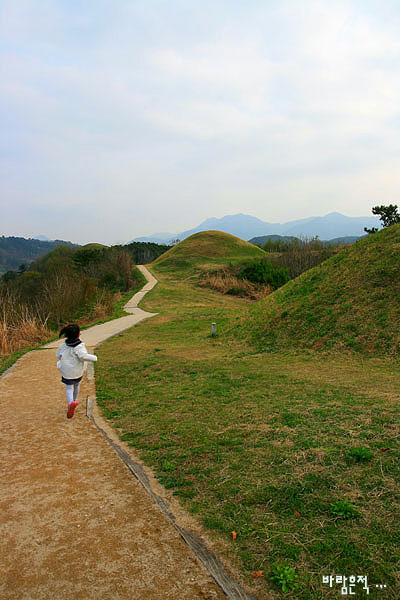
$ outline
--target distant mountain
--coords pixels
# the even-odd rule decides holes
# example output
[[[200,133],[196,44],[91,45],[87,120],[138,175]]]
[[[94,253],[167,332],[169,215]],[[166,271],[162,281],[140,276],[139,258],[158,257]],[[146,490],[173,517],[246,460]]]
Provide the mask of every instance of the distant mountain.
[[[41,235],[34,236],[33,240],[34,239],[41,241],[52,241],[51,239],[44,235],[40,234]]]
[[[239,238],[247,240],[249,236],[249,232],[251,233],[250,237],[257,235],[262,235],[268,233],[275,233],[273,230],[269,231],[274,224],[267,223],[253,216],[242,214],[221,217],[223,218],[209,218],[196,227],[192,229],[182,232],[176,236],[178,239],[182,240],[196,233],[203,231],[214,230],[232,234]]]
[[[78,247],[78,245],[70,242],[61,240],[47,241],[42,241],[37,239],[18,237],[10,237],[0,236],[0,274],[10,270],[17,270],[21,264],[29,265],[34,259],[47,253],[56,247],[62,245],[67,245],[71,247]]]
[[[169,244],[172,240],[176,239],[176,234],[165,232],[161,232],[159,233],[155,233],[149,236],[138,237],[132,240],[128,244],[135,242],[149,242],[161,244]],[[183,238],[178,238],[181,239]]]
[[[269,241],[276,242],[276,241],[289,242],[300,238],[293,236],[267,235],[265,236],[255,237],[249,240],[249,242],[255,245],[262,247]],[[348,245],[353,243],[365,236],[345,236],[343,237],[339,237],[328,240],[320,240],[326,244],[339,245]]]
[[[299,238],[297,238],[294,236],[267,235],[264,235],[266,236],[260,236],[252,238],[248,241],[253,244],[262,247],[269,241],[274,242],[278,241],[278,240],[282,242],[289,242]]]
[[[348,245],[352,244],[366,236],[367,234],[363,235],[365,236],[347,236],[335,238],[329,240],[327,241],[331,244],[338,245]]]
[[[353,236],[361,237],[365,235],[364,227],[379,227],[380,222],[377,216],[357,217],[348,217],[337,212],[333,212],[321,217],[311,217],[282,223],[275,223],[265,222],[253,216],[242,214],[231,215],[220,218],[209,218],[193,229],[174,234],[165,234],[159,233],[146,237],[136,238],[131,241],[152,241],[158,243],[168,243],[173,239],[183,240],[191,235],[202,231],[215,230],[231,234],[245,240],[264,235],[279,235],[301,237],[312,237],[317,236],[321,239],[327,240],[338,237]]]
[[[353,236],[365,236],[364,227],[379,226],[379,221],[378,217],[348,217],[337,212],[333,212],[321,217],[314,217],[306,223],[286,223],[282,233],[288,235],[312,237],[317,236],[321,239],[328,240],[336,237]]]

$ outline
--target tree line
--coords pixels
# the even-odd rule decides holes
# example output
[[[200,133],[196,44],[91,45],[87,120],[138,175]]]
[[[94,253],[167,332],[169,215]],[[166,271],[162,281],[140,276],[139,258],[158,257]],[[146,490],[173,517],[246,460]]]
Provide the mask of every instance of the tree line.
[[[9,270],[17,270],[22,263],[26,267],[35,259],[44,254],[49,252],[58,246],[63,245],[77,248],[79,245],[66,241],[59,240],[49,241],[43,241],[31,238],[27,239],[22,237],[10,236],[0,236],[0,272],[5,272]]]
[[[0,283],[0,353],[6,354],[48,338],[64,324],[70,321],[75,321],[82,325],[104,319],[112,315],[116,301],[126,292],[140,286],[144,278],[136,267],[129,252],[120,248],[111,248],[93,244],[78,248],[59,246],[43,256],[36,259],[25,269],[20,268],[17,272],[8,271],[3,277]]]

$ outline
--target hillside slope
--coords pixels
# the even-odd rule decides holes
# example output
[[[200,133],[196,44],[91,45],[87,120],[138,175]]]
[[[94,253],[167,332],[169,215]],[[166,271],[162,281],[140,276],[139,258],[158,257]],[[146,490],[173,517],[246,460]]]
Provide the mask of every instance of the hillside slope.
[[[363,239],[343,250],[320,265],[304,273],[252,307],[237,328],[238,334],[250,338],[260,348],[288,347],[325,348],[347,348],[368,353],[398,353],[400,349],[400,225],[395,225]]]
[[[163,272],[175,272],[179,271],[183,274],[190,275],[215,267],[252,258],[262,257],[266,255],[262,249],[232,235],[218,231],[207,231],[194,234],[187,238],[163,254],[152,263],[155,268]]]

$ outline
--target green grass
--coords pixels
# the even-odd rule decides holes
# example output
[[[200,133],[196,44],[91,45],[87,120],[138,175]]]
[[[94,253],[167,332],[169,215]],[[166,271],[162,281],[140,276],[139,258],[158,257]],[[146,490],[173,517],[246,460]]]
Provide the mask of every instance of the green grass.
[[[367,237],[344,249],[320,265],[306,272],[251,308],[244,316],[237,328],[237,335],[250,339],[260,349],[296,347],[319,349],[335,348],[372,354],[398,354],[400,350],[400,308],[399,304],[400,290],[400,223]]]
[[[143,300],[141,307],[161,314],[101,345],[97,353],[96,373],[98,404],[120,434],[155,472],[161,483],[173,492],[221,543],[221,550],[240,563],[244,577],[262,597],[308,599],[337,598],[341,590],[321,584],[323,574],[367,575],[371,584],[386,583],[385,599],[400,597],[399,568],[400,529],[398,516],[400,507],[399,480],[399,364],[388,359],[350,355],[322,355],[308,351],[258,352],[253,345],[232,335],[235,323],[239,322],[249,303],[199,288],[155,265],[154,271],[161,283]],[[288,585],[294,582],[293,567],[297,589],[286,596],[277,582],[281,575]],[[212,321],[217,322],[218,338],[210,337]],[[358,585],[357,598],[367,597]],[[263,570],[258,580],[250,574]],[[238,532],[234,541],[231,531]]]
[[[230,263],[237,263],[247,259],[266,257],[266,253],[260,248],[230,234],[217,231],[207,231],[195,234],[184,240],[163,254],[154,261],[155,268],[167,278],[177,276],[181,279],[198,278],[199,272],[211,270]]]

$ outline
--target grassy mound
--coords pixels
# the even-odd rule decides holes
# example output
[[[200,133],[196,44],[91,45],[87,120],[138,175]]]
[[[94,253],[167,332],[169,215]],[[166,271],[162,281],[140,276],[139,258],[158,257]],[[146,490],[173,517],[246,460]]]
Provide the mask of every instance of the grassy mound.
[[[99,243],[93,242],[85,244],[80,248],[85,249],[95,249],[108,248],[109,246]]]
[[[353,245],[343,250],[320,265],[306,272],[251,308],[238,326],[239,334],[250,338],[259,348],[304,347],[314,349],[340,347],[368,353],[400,352],[400,303],[400,225],[395,225],[362,239]]]
[[[260,248],[232,235],[218,231],[207,231],[194,234],[173,247],[158,258],[152,264],[157,270],[164,273],[171,272],[182,272],[188,276],[202,271],[209,270],[231,263],[238,262],[247,259],[265,257],[266,253]]]

